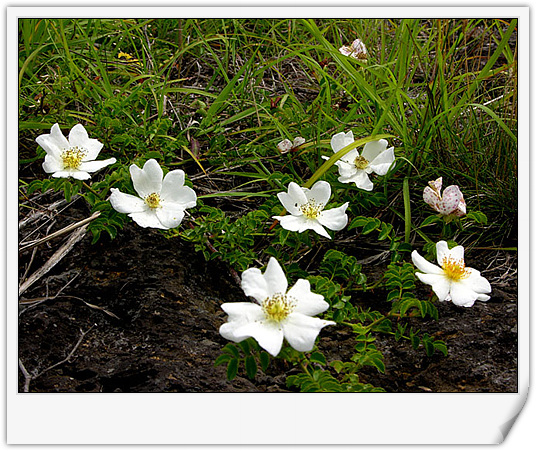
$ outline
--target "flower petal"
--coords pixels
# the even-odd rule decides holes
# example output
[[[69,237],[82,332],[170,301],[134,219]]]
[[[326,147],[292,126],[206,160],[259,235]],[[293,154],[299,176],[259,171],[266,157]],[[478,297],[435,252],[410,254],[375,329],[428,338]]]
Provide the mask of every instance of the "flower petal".
[[[185,214],[183,208],[169,208],[164,207],[160,208],[157,208],[155,212],[158,219],[164,227],[169,228],[174,228],[179,226],[183,219]]]
[[[109,198],[110,203],[115,210],[121,213],[129,213],[142,212],[148,210],[148,205],[139,197],[128,194],[122,192],[116,188],[111,188],[112,193]]]
[[[283,324],[284,335],[290,345],[296,350],[302,352],[307,352],[313,349],[316,339],[322,328],[329,325],[335,325],[336,323],[332,321],[327,321],[294,312],[288,316],[287,320]]]
[[[165,203],[170,202],[184,209],[195,207],[197,203],[197,196],[194,190],[188,186],[184,186],[185,173],[181,170],[172,170],[163,178],[161,193],[160,192],[161,198]]]
[[[128,215],[140,226],[146,228],[150,228],[167,229],[159,220],[156,215],[155,211],[151,209],[148,209],[142,212],[133,212]]]
[[[278,324],[270,321],[260,322],[251,322],[239,327],[234,330],[234,336],[238,339],[244,339],[250,337],[252,337],[256,339],[260,346],[273,356],[277,356],[281,349],[284,335],[283,330]]]
[[[423,197],[424,202],[428,204],[430,206],[435,210],[439,212],[439,208],[438,205],[441,200],[441,199],[438,195],[431,187],[428,186],[424,188]]]
[[[80,164],[79,169],[81,171],[91,172],[95,172],[111,164],[112,164],[116,163],[116,159],[114,157],[104,160],[85,161]]]
[[[441,265],[442,265],[444,260],[450,257],[451,257],[451,251],[449,250],[447,242],[443,240],[442,240],[436,243],[436,252],[437,262]]]
[[[375,160],[379,155],[386,151],[388,143],[386,139],[379,139],[381,140],[371,141],[365,144],[362,153],[361,151],[361,156],[365,158],[367,161],[371,162]]]
[[[350,162],[345,161],[344,158],[339,159],[335,164],[338,168],[340,176],[345,177],[350,177],[354,176],[357,172],[358,170],[353,162],[353,160]],[[356,154],[357,156],[357,151]]]
[[[242,289],[246,295],[252,297],[261,304],[265,299],[269,297],[267,283],[261,272],[259,268],[249,268],[242,273],[241,280],[241,285]]]
[[[445,272],[439,267],[432,263],[428,261],[423,257],[415,250],[414,250],[411,255],[414,265],[421,271],[428,274],[432,274],[441,275]]]
[[[370,180],[366,172],[362,170],[357,170],[355,174],[350,177],[346,177],[342,176],[337,179],[342,183],[355,183],[358,188],[368,191],[371,191],[373,188],[373,184]]]
[[[246,302],[235,302],[222,304],[221,307],[228,315],[228,321],[221,326],[219,330],[220,334],[225,338],[232,341],[238,342],[249,337],[245,337],[242,335],[238,335],[234,332],[241,327],[251,322],[263,320],[265,316],[261,307],[257,304]]]
[[[307,219],[305,224],[303,230],[308,229],[314,230],[317,233],[322,236],[326,238],[331,239],[331,237],[329,234],[320,223],[317,219]]]
[[[288,285],[287,279],[283,270],[278,261],[273,257],[271,257],[266,268],[265,272],[263,276],[266,281],[268,296],[272,296],[272,295],[277,293],[286,294],[287,289]]]
[[[61,132],[59,125],[57,123],[52,126],[50,134],[43,134],[37,137],[36,141],[47,153],[52,155],[59,159],[61,154],[63,150],[69,148],[69,143],[67,139]]]
[[[354,142],[354,136],[352,131],[346,132],[348,133],[341,132],[334,135],[331,139],[330,143],[332,148],[335,153],[350,144]]]
[[[295,298],[298,302],[298,303],[294,311],[305,315],[314,316],[327,310],[329,306],[322,295],[311,292],[310,287],[310,282],[305,279],[299,279],[288,292],[288,296]]]
[[[331,187],[329,183],[325,181],[317,181],[311,188],[311,189],[305,192],[306,197],[308,201],[313,200],[319,204],[326,205],[331,197]]]
[[[45,156],[44,162],[43,162],[42,166],[46,173],[55,173],[53,172],[63,171],[63,162],[54,155],[56,154],[48,153]]]
[[[86,130],[82,124],[77,124],[69,131],[69,145],[73,147],[76,146],[76,147],[85,148],[87,142],[89,138]]]
[[[290,231],[298,232],[302,232],[307,229],[306,225],[307,221],[304,216],[284,215],[286,216],[273,216],[273,218],[278,220],[283,228]]]
[[[463,196],[458,186],[452,185],[447,187],[443,192],[441,201],[438,204],[438,211],[444,215],[448,215],[454,212],[457,208],[461,201]]]
[[[281,203],[290,214],[295,215],[300,215],[302,214],[298,207],[297,208],[297,203],[288,193],[284,192],[281,192],[277,194],[277,196]]]
[[[432,289],[437,296],[439,301],[443,301],[447,299],[449,295],[451,288],[451,284],[450,280],[443,275],[435,274],[425,274],[417,272],[416,275],[420,281],[426,284],[431,285]]]
[[[90,174],[84,171],[72,170],[63,170],[53,173],[53,177],[58,178],[65,178],[72,177],[78,180],[87,180],[91,178]]]
[[[370,162],[369,167],[377,174],[381,176],[385,175],[392,167],[395,160],[394,147],[392,147],[379,154],[376,158]]]
[[[475,269],[471,268],[465,268],[469,275],[469,276],[465,278],[460,280],[461,284],[469,287],[477,293],[490,293],[492,290],[490,283],[487,279],[480,275],[480,272]]]
[[[326,210],[322,211],[317,219],[320,224],[326,227],[331,230],[338,231],[343,229],[347,225],[348,221],[348,217],[346,213],[345,213],[348,206],[349,206],[349,202],[347,202],[339,207]]]
[[[288,193],[292,200],[300,206],[306,203],[307,203],[307,198],[304,191],[298,184],[294,182],[290,182],[288,188]]]
[[[462,283],[457,282],[451,284],[450,294],[452,302],[456,305],[460,306],[469,307],[473,305],[479,295],[473,290],[466,285]]]
[[[142,169],[135,165],[134,164],[130,166],[130,173],[134,187],[137,193],[143,198],[153,193],[160,193],[162,186],[163,171],[158,163],[153,158],[147,161]]]

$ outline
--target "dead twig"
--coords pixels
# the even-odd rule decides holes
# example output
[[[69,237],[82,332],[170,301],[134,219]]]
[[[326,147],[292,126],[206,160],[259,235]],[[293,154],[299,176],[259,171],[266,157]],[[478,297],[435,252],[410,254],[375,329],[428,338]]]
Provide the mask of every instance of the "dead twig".
[[[87,224],[85,224],[74,231],[65,244],[56,251],[46,263],[19,286],[19,296],[38,280],[59,262],[64,256],[68,254],[75,244],[83,238],[86,232]]]
[[[25,243],[20,243],[21,247],[19,248],[19,252],[37,246],[57,237],[69,232],[90,222],[101,214],[98,210],[91,216],[82,220],[65,227],[64,228],[42,238],[32,241]]]
[[[81,335],[78,341],[73,348],[66,357],[62,360],[48,367],[42,371],[33,375],[28,372],[19,357],[19,367],[25,378],[25,381],[23,389],[23,393],[28,393],[31,381],[36,379],[48,371],[57,367],[69,361],[76,351],[82,342],[85,337],[96,325],[92,325],[85,333],[81,328],[80,331]]]

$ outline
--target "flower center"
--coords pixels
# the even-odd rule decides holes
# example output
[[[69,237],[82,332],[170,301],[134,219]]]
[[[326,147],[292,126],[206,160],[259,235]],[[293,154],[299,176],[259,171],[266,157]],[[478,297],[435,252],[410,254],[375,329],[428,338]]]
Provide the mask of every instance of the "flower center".
[[[292,313],[296,306],[297,300],[292,297],[283,294],[277,293],[272,296],[264,300],[262,304],[262,308],[267,318],[273,321],[278,322],[283,320],[291,313]]]
[[[355,167],[359,170],[363,170],[367,168],[369,164],[368,160],[362,156],[357,156],[354,162]]]
[[[306,218],[311,219],[316,219],[320,214],[323,209],[323,204],[319,204],[314,201],[314,199],[311,199],[310,201],[305,204],[302,204],[299,208],[302,213]]]
[[[453,281],[457,281],[461,279],[465,278],[469,276],[469,272],[465,268],[465,264],[463,260],[458,260],[448,257],[443,259],[441,266],[444,271],[446,276]]]
[[[147,205],[152,209],[154,209],[160,207],[160,203],[161,199],[159,194],[157,193],[153,193],[149,195],[144,199]]]
[[[78,146],[73,146],[63,152],[61,156],[63,163],[64,169],[78,169],[81,163],[87,152],[86,149],[77,147]]]

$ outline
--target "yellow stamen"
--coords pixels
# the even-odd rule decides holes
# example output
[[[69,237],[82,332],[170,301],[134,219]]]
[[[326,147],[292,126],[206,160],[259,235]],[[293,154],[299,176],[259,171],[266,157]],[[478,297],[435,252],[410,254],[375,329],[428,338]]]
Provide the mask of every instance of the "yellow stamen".
[[[360,170],[363,170],[367,168],[369,164],[368,160],[366,159],[362,156],[357,156],[354,162],[355,167]]]
[[[309,219],[316,219],[320,214],[323,208],[323,205],[315,202],[313,198],[310,201],[305,204],[301,205],[299,208],[303,215]]]
[[[442,260],[441,266],[444,271],[446,276],[453,281],[457,281],[461,279],[465,278],[469,276],[469,272],[465,268],[465,264],[463,259],[458,260],[447,257]]]
[[[152,209],[154,209],[160,207],[160,203],[161,199],[159,194],[157,193],[153,193],[149,195],[145,198],[145,200],[146,204]]]
[[[297,303],[296,299],[289,296],[282,294],[278,293],[263,301],[262,308],[267,318],[273,321],[278,322],[284,320],[295,308]]]
[[[75,146],[65,150],[61,155],[62,160],[64,169],[78,169],[81,164],[83,159],[87,152],[84,148],[80,148]]]

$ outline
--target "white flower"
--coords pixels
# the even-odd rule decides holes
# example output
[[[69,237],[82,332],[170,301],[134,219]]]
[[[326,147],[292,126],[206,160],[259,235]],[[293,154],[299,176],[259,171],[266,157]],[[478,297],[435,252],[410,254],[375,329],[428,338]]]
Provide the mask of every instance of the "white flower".
[[[354,58],[361,61],[366,62],[368,53],[365,44],[359,39],[355,39],[350,46],[342,46],[339,50],[341,54]]]
[[[380,140],[368,142],[364,147],[361,156],[355,148],[350,151],[335,163],[338,167],[340,176],[338,180],[343,183],[355,183],[357,187],[370,192],[373,188],[373,184],[369,179],[368,174],[375,173],[379,175],[385,175],[390,169],[395,159],[394,151],[394,147],[387,148],[388,142],[381,138]],[[353,131],[347,133],[341,132],[333,136],[331,140],[331,147],[335,153],[354,142]],[[330,159],[324,156],[323,159]]]
[[[457,185],[448,186],[443,192],[441,196],[442,180],[442,176],[437,179],[429,182],[429,186],[425,187],[423,194],[423,198],[425,202],[442,215],[446,216],[450,219],[462,216],[466,214],[466,204],[462,193]]]
[[[253,297],[258,303],[246,302],[223,303],[221,307],[228,315],[228,321],[220,327],[219,332],[225,338],[235,342],[239,342],[251,337],[257,340],[260,346],[272,355],[277,356],[281,349],[284,337],[294,349],[305,353],[313,349],[316,338],[323,327],[337,323],[312,317],[325,311],[329,306],[322,296],[311,292],[309,280],[299,279],[287,293],[288,282],[281,267],[275,258],[271,257],[263,275],[258,268],[250,268],[242,273],[242,288],[247,296]]]
[[[185,209],[195,207],[197,198],[195,191],[189,187],[184,185],[185,173],[179,169],[168,172],[164,178],[162,169],[155,159],[149,159],[141,169],[134,164],[130,166],[130,172],[134,188],[140,197],[123,193],[115,188],[111,188],[112,193],[109,199],[114,209],[121,213],[127,213],[140,227],[148,227],[166,229],[177,227],[183,219]]]
[[[319,234],[327,238],[331,238],[324,227],[335,231],[342,230],[347,224],[348,218],[345,212],[349,204],[348,202],[339,207],[326,210],[324,208],[331,196],[331,187],[329,183],[324,181],[318,181],[313,185],[311,189],[301,187],[293,181],[288,185],[288,192],[281,192],[277,195],[280,201],[290,215],[280,216],[273,216],[273,218],[279,220],[283,228],[300,233],[308,229],[312,229]]]
[[[415,266],[424,273],[417,272],[416,275],[423,283],[430,285],[440,301],[451,301],[458,306],[471,307],[476,300],[482,301],[486,301],[491,297],[484,293],[491,293],[491,287],[488,281],[480,275],[480,272],[472,268],[465,267],[464,258],[464,249],[461,245],[449,250],[448,245],[445,241],[441,241],[436,244],[437,258],[440,267],[429,262],[421,256],[415,251],[412,252],[412,259]]]
[[[296,137],[292,142],[288,139],[285,139],[278,144],[277,147],[281,153],[285,153],[290,151],[291,150],[295,149],[305,143],[305,139],[302,137]]]
[[[81,180],[91,179],[90,172],[94,172],[108,165],[115,163],[117,159],[113,158],[103,160],[95,161],[103,145],[96,139],[89,138],[87,132],[84,127],[80,124],[75,125],[70,131],[68,140],[62,133],[57,123],[52,126],[50,134],[43,134],[37,137],[36,141],[46,152],[45,160],[43,164],[43,169],[48,173],[52,173],[54,177],[59,177],[64,178],[71,177]]]

